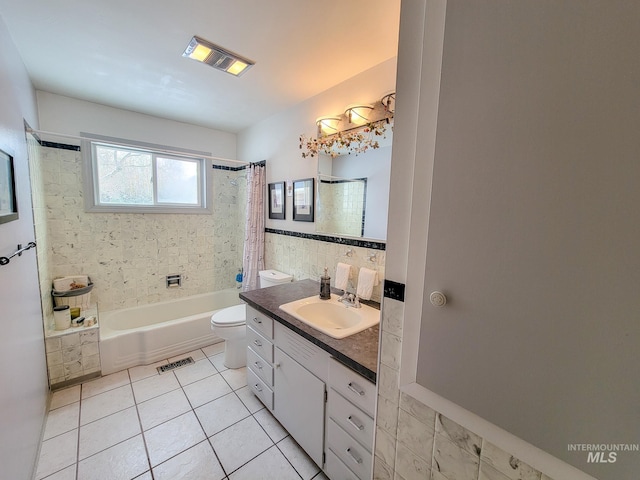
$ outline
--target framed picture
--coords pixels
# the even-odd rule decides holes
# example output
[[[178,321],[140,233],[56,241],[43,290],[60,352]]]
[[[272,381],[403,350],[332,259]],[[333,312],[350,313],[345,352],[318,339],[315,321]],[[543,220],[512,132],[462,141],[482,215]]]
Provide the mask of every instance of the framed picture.
[[[314,222],[314,178],[308,178],[310,179],[297,180],[293,182],[293,220],[297,221]]]
[[[18,219],[17,204],[15,190],[15,183],[13,163],[13,158],[0,149],[0,224],[9,222]]]
[[[269,211],[269,219],[285,219],[286,206],[285,201],[285,186],[284,182],[268,183]]]

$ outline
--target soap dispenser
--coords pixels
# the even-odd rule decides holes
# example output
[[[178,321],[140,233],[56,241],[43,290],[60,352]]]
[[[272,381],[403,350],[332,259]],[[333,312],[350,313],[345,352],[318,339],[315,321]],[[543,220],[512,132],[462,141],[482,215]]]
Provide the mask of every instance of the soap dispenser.
[[[327,300],[331,298],[330,278],[327,267],[324,267],[324,276],[321,276],[320,283],[320,296],[319,294],[320,299]]]

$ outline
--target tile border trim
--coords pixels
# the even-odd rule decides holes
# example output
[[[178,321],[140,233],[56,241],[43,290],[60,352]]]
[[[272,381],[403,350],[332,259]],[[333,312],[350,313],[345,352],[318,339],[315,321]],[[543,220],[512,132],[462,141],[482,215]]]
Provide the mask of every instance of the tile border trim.
[[[386,243],[374,241],[351,238],[313,234],[284,230],[269,228],[265,228],[265,233],[296,237],[306,239],[326,242],[378,250],[386,250]]]

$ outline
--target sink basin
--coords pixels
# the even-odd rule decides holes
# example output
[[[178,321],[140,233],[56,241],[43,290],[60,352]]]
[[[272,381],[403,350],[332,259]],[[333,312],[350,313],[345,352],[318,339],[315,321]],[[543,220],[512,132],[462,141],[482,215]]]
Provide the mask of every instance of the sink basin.
[[[322,300],[316,295],[280,305],[280,309],[308,325],[333,338],[340,339],[362,331],[379,323],[380,319],[380,310],[362,304],[361,308],[347,307],[338,300],[340,296],[332,294],[330,300]]]

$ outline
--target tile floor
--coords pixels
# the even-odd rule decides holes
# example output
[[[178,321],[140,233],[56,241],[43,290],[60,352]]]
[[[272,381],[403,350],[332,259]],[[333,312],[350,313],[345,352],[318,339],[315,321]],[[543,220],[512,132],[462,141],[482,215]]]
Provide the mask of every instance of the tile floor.
[[[328,480],[325,476],[246,386],[246,369],[229,370],[223,364],[224,344],[220,343],[151,365],[132,368],[53,393],[35,479],[58,480],[178,480],[307,479]],[[191,355],[196,363],[161,374],[157,373],[156,366]]]

